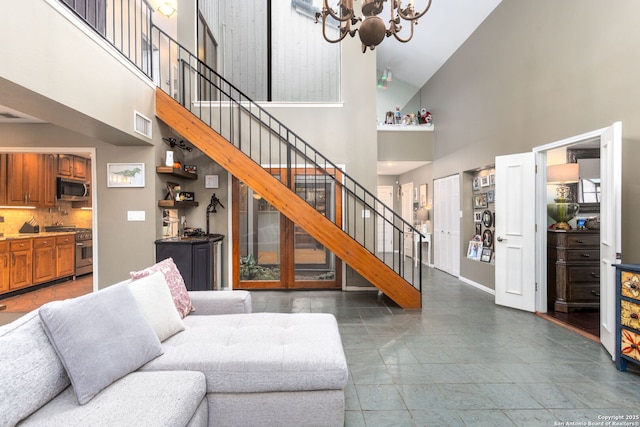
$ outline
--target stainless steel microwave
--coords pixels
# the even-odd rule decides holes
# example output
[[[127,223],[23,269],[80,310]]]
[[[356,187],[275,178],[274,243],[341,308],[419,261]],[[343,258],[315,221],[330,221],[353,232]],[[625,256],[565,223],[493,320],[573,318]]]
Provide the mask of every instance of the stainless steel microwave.
[[[90,183],[85,181],[70,179],[69,178],[57,177],[56,183],[57,193],[57,199],[71,201],[81,201],[90,200],[91,196],[90,187]]]

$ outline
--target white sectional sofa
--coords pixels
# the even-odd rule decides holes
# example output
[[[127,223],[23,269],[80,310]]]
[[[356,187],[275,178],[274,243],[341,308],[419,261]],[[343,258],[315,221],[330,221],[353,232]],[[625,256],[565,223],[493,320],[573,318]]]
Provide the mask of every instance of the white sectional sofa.
[[[159,274],[150,274],[147,279],[122,282],[92,294],[62,302],[50,303],[0,329],[0,426],[24,425],[61,426],[342,426],[344,422],[344,389],[349,375],[336,320],[331,314],[251,313],[251,295],[244,291],[208,291],[187,293],[192,307],[184,318],[161,314],[168,312],[166,297],[140,296],[153,288],[146,282],[158,282]]]

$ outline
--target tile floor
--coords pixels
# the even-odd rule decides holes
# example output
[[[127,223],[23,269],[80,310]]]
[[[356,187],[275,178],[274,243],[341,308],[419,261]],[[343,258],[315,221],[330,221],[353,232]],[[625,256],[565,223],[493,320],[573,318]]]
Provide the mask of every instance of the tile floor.
[[[640,425],[640,370],[632,365],[626,373],[618,372],[608,355],[598,343],[532,314],[496,306],[493,297],[437,270],[425,268],[422,311],[405,311],[377,292],[303,291],[252,291],[253,311],[290,312],[329,312],[336,315],[349,365],[350,375],[346,393],[346,426],[487,426]],[[21,313],[0,313],[0,324]],[[622,417],[610,425],[605,417]]]
[[[330,312],[335,314],[339,324],[350,371],[350,378],[346,393],[346,426],[522,426],[607,425],[604,417],[623,416],[617,421],[629,421],[631,426],[640,424],[640,369],[631,368],[626,373],[618,372],[608,355],[600,344],[532,314],[496,306],[493,297],[437,270],[426,268],[424,274],[423,311],[404,311],[376,292],[290,292],[252,291],[253,311],[294,312]]]

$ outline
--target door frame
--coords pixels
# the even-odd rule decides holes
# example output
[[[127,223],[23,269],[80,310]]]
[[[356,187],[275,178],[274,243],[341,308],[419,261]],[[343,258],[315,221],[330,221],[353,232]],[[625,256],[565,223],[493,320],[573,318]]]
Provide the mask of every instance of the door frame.
[[[551,150],[576,144],[577,143],[595,139],[601,140],[605,131],[615,124],[607,127],[585,133],[533,148],[537,168],[536,179],[536,216],[537,231],[536,240],[536,283],[539,284],[536,294],[536,311],[543,313],[547,313],[547,285],[546,281],[547,273],[547,233],[545,233],[547,220],[546,180],[547,152]]]
[[[343,261],[323,247],[325,251],[334,257],[334,280],[295,280],[295,271],[295,222],[280,213],[280,280],[240,280],[240,227],[239,223],[240,185],[241,181],[232,175],[230,181],[232,202],[229,214],[231,218],[232,229],[231,238],[230,282],[233,289],[299,290],[314,289],[342,289],[345,281],[343,275]],[[343,207],[342,174],[340,169],[330,169],[338,178],[334,190],[334,208],[335,222],[338,227],[342,228],[342,220],[344,216]],[[294,181],[297,175],[325,175],[320,169],[306,166],[291,166],[291,177]],[[287,166],[275,165],[273,166],[263,166],[263,168],[273,174],[279,175],[284,184],[288,186],[287,171]]]
[[[402,184],[401,185],[401,215],[404,221],[409,224],[413,224],[413,206],[415,198],[414,197],[414,185],[412,181]],[[407,234],[407,230],[403,228],[403,234],[404,238],[402,244],[402,250],[405,256],[413,257],[413,234]],[[407,248],[407,240],[411,240]],[[408,208],[408,212],[405,212],[405,208]]]

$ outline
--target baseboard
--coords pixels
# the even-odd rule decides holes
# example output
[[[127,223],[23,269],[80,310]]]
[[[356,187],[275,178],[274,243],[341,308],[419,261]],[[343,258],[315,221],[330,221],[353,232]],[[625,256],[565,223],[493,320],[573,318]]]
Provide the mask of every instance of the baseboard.
[[[480,290],[484,292],[488,293],[492,295],[495,295],[495,290],[487,287],[486,286],[473,281],[462,276],[459,276],[459,280]]]

